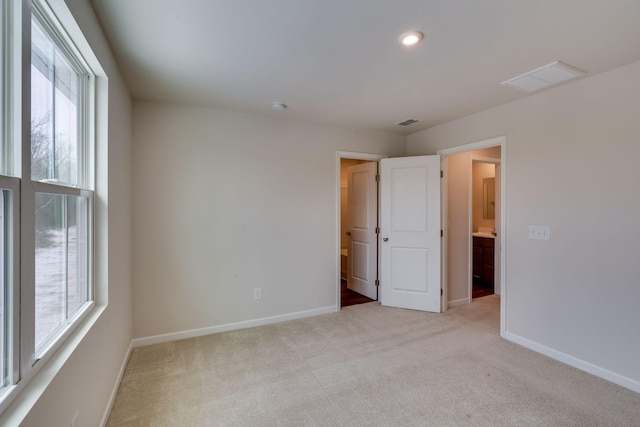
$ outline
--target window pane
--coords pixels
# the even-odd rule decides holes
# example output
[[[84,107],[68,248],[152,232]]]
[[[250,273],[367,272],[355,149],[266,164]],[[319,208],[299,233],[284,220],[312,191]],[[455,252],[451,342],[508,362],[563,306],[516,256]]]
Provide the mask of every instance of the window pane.
[[[36,305],[35,314],[36,320],[35,343],[37,349],[47,337],[54,332],[57,327],[61,325],[65,318],[65,273],[66,267],[65,256],[66,248],[65,235],[64,196],[44,194],[36,194],[36,263],[35,272],[36,278],[35,301]]]
[[[74,315],[88,300],[89,277],[88,272],[89,247],[88,243],[89,229],[88,223],[89,208],[89,200],[84,197],[36,193],[36,216],[35,321],[35,345],[36,351],[54,335],[57,329],[65,324],[66,320]]]
[[[88,258],[89,254],[88,235],[88,199],[81,197],[67,197],[68,239],[68,264],[67,297],[68,315],[71,316],[77,312],[88,299]]]
[[[49,181],[74,185],[78,184],[78,136],[80,97],[80,76],[63,53],[35,18],[32,23],[31,68],[31,136],[32,180]]]

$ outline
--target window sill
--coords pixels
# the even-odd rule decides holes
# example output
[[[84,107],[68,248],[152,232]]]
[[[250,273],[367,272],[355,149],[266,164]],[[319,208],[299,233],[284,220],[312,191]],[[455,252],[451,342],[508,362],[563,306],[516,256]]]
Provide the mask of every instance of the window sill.
[[[45,360],[38,362],[29,378],[23,378],[15,385],[8,387],[0,397],[0,425],[20,425],[70,357],[78,347],[84,338],[91,330],[106,309],[106,305],[96,305],[87,315],[85,319],[72,331],[66,341],[62,343],[58,349]]]

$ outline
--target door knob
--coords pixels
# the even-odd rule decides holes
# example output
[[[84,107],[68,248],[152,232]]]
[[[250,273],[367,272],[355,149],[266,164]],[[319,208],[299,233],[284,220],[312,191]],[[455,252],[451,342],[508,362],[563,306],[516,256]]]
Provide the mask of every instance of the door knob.
[[[383,240],[385,242],[386,242],[390,239],[388,237],[384,237]]]
[[[348,230],[345,234],[348,236],[351,236],[351,232],[349,231]]]

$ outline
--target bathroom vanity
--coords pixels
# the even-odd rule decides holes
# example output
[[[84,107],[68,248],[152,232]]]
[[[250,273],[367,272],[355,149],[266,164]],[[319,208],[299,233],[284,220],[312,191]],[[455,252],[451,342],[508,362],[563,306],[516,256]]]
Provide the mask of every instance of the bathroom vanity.
[[[489,295],[494,293],[494,259],[495,237],[487,233],[473,233],[473,265],[472,276],[473,298]]]

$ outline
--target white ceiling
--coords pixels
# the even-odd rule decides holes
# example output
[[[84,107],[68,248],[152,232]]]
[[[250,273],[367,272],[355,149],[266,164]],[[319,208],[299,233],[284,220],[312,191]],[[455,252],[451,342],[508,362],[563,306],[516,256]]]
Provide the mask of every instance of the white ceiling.
[[[286,117],[297,120],[403,133],[413,132],[528,95],[499,83],[558,59],[593,75],[640,59],[640,0],[92,0],[134,98],[194,105]],[[401,33],[414,29],[424,32],[426,40],[412,48],[402,47],[397,40]],[[285,102],[290,108],[280,112],[271,110],[272,101]],[[421,122],[403,128],[394,123],[413,117]]]

